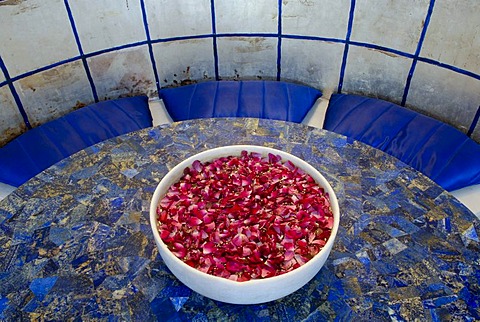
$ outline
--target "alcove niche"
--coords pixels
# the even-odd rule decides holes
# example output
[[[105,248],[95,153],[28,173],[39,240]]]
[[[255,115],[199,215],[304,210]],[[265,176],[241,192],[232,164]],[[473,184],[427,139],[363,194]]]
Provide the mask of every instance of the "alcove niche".
[[[0,146],[32,128],[94,102],[145,93],[154,100],[161,88],[206,80],[245,79],[288,80],[318,88],[327,96],[331,93],[351,93],[380,98],[402,105],[450,124],[480,143],[480,36],[480,2],[474,0],[457,2],[425,0],[369,1],[339,0],[114,0],[93,1],[71,0],[2,0],[0,6]]]

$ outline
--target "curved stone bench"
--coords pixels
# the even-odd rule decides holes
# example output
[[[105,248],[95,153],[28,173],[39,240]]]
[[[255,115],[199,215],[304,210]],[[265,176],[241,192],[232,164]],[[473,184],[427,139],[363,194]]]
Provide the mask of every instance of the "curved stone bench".
[[[64,158],[101,141],[133,131],[152,126],[152,119],[148,105],[148,98],[144,95],[134,97],[105,101],[87,106],[54,120],[41,125],[26,132],[4,146],[0,148],[0,182],[11,186],[18,187],[37,174]]]
[[[311,87],[280,81],[209,81],[196,84],[172,88],[165,88],[159,92],[167,111],[173,121],[180,121],[199,118],[224,117],[249,117],[273,119],[300,123],[306,116],[318,98],[323,94],[319,91]]]
[[[330,99],[326,113],[323,128],[339,133],[377,148],[397,158],[426,175],[445,189],[452,192],[457,196],[477,200],[469,207],[474,213],[479,211],[480,200],[480,145],[458,130],[440,121],[392,103],[383,100],[354,95],[342,94],[333,94]],[[456,194],[460,189],[465,190]]]
[[[458,130],[440,121],[392,103],[378,99],[346,94],[335,94],[331,96],[324,123],[324,128],[347,136],[363,142],[394,156],[421,172],[449,191],[480,183],[480,145]]]

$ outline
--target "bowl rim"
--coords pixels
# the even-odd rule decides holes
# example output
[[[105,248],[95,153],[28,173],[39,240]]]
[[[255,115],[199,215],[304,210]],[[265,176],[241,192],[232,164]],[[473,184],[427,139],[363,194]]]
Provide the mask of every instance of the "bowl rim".
[[[260,286],[289,279],[294,275],[300,275],[311,266],[315,265],[315,259],[320,258],[322,254],[329,253],[332,247],[338,231],[340,219],[339,207],[337,198],[333,189],[329,183],[321,173],[307,162],[287,152],[273,148],[256,145],[228,145],[205,150],[189,157],[185,159],[168,171],[158,184],[152,197],[150,205],[150,222],[154,237],[158,245],[166,251],[167,256],[180,265],[191,274],[195,277],[217,281],[236,288],[243,287],[251,287],[255,285]],[[157,226],[156,211],[158,204],[162,197],[160,193],[167,181],[171,181],[168,187],[179,180],[181,176],[177,178],[172,178],[173,174],[181,168],[181,175],[186,167],[191,165],[193,161],[198,160],[205,156],[217,152],[221,152],[213,157],[205,159],[205,161],[212,160],[224,156],[233,156],[232,152],[243,151],[251,152],[274,153],[281,156],[283,160],[290,160],[296,166],[312,175],[312,172],[322,180],[322,182],[315,181],[328,193],[334,219],[334,224],[330,235],[325,245],[314,257],[304,264],[293,270],[283,274],[265,278],[257,279],[252,279],[245,281],[235,281],[222,277],[209,274],[190,266],[173,254],[160,237]]]

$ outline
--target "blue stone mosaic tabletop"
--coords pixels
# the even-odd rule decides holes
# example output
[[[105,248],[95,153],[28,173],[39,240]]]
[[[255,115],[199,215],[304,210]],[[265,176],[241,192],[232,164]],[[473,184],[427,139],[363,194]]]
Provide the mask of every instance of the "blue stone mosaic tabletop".
[[[471,321],[480,320],[480,221],[452,196],[430,180],[387,154],[333,133],[296,124],[277,121],[252,119],[203,119],[150,128],[111,139],[86,149],[56,164],[22,186],[0,203],[0,321],[328,321],[332,320],[345,321]],[[221,303],[199,295],[182,284],[168,271],[157,251],[149,221],[150,200],[158,183],[167,172],[186,157],[211,148],[233,144],[252,144],[273,147],[300,157],[322,172],[335,190],[340,203],[341,221],[335,245],[325,265],[311,281],[298,291],[279,300],[257,305],[237,305]]]

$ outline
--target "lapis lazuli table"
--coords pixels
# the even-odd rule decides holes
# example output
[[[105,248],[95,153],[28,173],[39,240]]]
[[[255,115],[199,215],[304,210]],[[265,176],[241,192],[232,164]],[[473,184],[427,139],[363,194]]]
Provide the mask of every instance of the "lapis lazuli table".
[[[133,321],[208,321],[212,320],[249,321],[396,320],[471,321],[480,319],[480,245],[477,233],[480,228],[480,221],[455,199],[427,178],[382,152],[333,133],[297,124],[255,119],[203,119],[146,129],[103,142],[80,152],[60,162],[29,181],[0,203],[0,320],[78,321],[84,320]],[[208,299],[186,288],[167,270],[158,254],[149,225],[149,203],[156,185],[167,171],[186,157],[210,148],[233,144],[252,144],[269,146],[289,152],[305,160],[321,171],[331,183],[338,196],[341,210],[341,225],[334,248],[325,265],[313,280],[298,291],[280,300],[258,305],[230,305]]]

